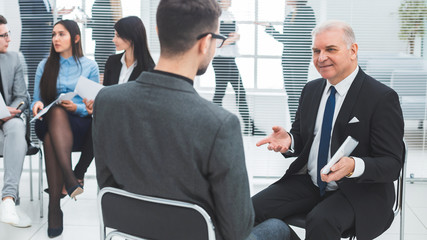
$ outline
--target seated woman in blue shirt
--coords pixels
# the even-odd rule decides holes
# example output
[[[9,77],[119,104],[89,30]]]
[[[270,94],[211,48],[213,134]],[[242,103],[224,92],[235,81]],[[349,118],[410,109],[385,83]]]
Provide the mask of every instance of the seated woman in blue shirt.
[[[91,119],[86,110],[85,105],[80,97],[76,96],[71,100],[64,101],[53,106],[41,119],[36,121],[35,130],[37,135],[43,142],[45,155],[46,171],[49,189],[48,232],[48,237],[55,237],[61,234],[63,229],[63,216],[60,206],[61,187],[65,185],[69,196],[73,198],[82,193],[83,189],[72,171],[71,156],[73,149],[79,149],[86,144],[91,123]],[[80,76],[84,76],[92,81],[99,82],[99,72],[97,64],[93,61],[83,56],[80,30],[76,22],[69,20],[63,20],[55,23],[52,34],[52,44],[50,54],[47,59],[41,60],[36,73],[34,99],[32,105],[33,116],[46,106],[53,102],[61,93],[73,92]]]

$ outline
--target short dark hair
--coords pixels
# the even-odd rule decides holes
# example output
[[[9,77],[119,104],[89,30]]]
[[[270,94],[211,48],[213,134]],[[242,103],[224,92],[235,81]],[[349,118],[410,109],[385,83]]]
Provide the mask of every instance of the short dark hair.
[[[161,53],[168,55],[178,55],[187,51],[195,44],[199,35],[209,32],[215,32],[218,27],[218,19],[221,14],[221,10],[216,0],[161,0],[158,7],[156,17],[158,30],[158,34],[161,47]]]
[[[7,22],[6,18],[2,15],[0,15],[0,24],[7,24]]]

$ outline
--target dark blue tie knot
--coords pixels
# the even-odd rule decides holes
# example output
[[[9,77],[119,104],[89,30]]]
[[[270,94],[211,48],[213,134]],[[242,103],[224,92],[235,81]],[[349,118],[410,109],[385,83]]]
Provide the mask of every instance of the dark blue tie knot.
[[[332,94],[335,99],[335,96],[336,90],[334,86],[331,86],[330,89],[330,98]]]
[[[326,183],[321,180],[320,174],[320,170],[327,164],[330,147],[330,142],[332,131],[332,125],[334,113],[335,105],[335,96],[336,90],[334,86],[330,86],[330,93],[326,103],[323,118],[321,132],[319,147],[318,157],[317,172],[317,183],[320,191],[320,195],[323,196],[325,192],[326,187]]]

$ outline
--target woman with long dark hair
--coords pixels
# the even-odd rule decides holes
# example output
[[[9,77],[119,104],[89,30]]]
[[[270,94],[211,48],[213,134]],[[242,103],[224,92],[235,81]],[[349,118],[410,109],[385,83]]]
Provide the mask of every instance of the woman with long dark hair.
[[[117,51],[125,50],[124,52],[119,54],[110,56],[106,63],[105,69],[104,84],[106,86],[135,80],[140,74],[143,71],[151,70],[155,65],[148,48],[146,30],[143,23],[139,17],[134,16],[130,16],[120,19],[115,25],[115,36],[113,39]]]
[[[142,71],[148,71],[153,69],[155,65],[148,48],[147,38],[145,26],[140,18],[135,16],[129,16],[119,20],[115,25],[115,36],[112,41],[114,42],[117,51],[125,51],[122,53],[110,56],[106,62],[103,85],[107,86],[124,83],[135,80],[140,75]],[[92,114],[93,100],[86,102],[87,111]]]
[[[61,191],[64,184],[70,198],[74,198],[83,192],[83,187],[73,173],[71,163],[71,154],[74,149],[79,149],[86,144],[91,123],[91,118],[88,114],[81,98],[77,96],[70,100],[65,100],[52,106],[42,119],[35,122],[35,130],[37,135],[43,142],[45,156],[46,172],[49,189],[48,232],[48,236],[52,238],[60,235],[63,230],[63,216],[60,206]],[[80,75],[96,82],[100,81],[97,63],[83,56],[80,30],[76,22],[69,20],[62,20],[54,24],[51,49],[48,58],[41,61],[36,71],[34,99],[32,105],[33,116],[46,106],[53,102],[60,94],[74,91]]]
[[[153,69],[155,65],[148,48],[146,32],[145,26],[140,18],[135,16],[130,16],[121,19],[115,23],[115,35],[112,40],[116,46],[116,50],[120,51],[124,50],[124,52],[119,54],[111,55],[108,59],[105,66],[104,78],[103,85],[107,86],[111,85],[124,83],[130,81],[134,81],[140,75],[142,71],[147,71]],[[77,165],[75,166],[74,173],[81,183],[83,184],[84,176],[93,159],[93,149],[92,145],[85,145],[82,151],[81,157]],[[92,114],[93,100],[88,101],[84,100],[88,114]],[[90,134],[90,142],[92,140]]]

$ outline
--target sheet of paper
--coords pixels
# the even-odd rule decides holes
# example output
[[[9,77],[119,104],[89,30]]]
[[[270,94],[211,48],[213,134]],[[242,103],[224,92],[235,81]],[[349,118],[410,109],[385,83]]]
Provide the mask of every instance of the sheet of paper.
[[[74,92],[75,92],[83,98],[85,98],[89,100],[91,100],[95,99],[96,96],[100,90],[100,89],[104,87],[104,86],[100,84],[81,76],[77,84]]]
[[[46,113],[47,113],[50,108],[55,104],[56,104],[56,101],[53,102],[41,110],[37,115],[32,118],[30,122],[32,122],[41,117]]]
[[[69,92],[65,94],[64,93],[60,94],[60,96],[54,101],[59,104],[61,103],[61,101],[67,100],[71,100],[78,94],[74,92]]]
[[[330,172],[330,168],[343,157],[346,156],[350,156],[350,155],[356,147],[357,146],[359,142],[355,139],[350,136],[349,135],[340,147],[321,171],[323,175],[324,174],[328,174]]]
[[[62,101],[67,100],[71,100],[78,94],[74,92],[70,92],[65,94],[64,93],[60,94],[60,95],[57,99],[47,106],[42,109],[37,115],[32,118],[30,122],[32,122],[41,117],[46,113],[47,113],[50,108],[55,104],[60,104],[61,102]]]
[[[4,118],[9,117],[11,116],[9,111],[7,107],[1,94],[0,95],[0,119]]]

